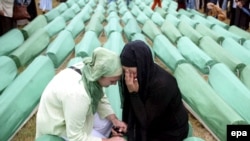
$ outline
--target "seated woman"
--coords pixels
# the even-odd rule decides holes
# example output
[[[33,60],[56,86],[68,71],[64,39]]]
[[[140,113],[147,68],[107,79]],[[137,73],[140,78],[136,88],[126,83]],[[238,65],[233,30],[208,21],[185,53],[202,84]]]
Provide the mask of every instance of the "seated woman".
[[[121,81],[123,99],[123,119],[128,125],[128,131],[127,133],[129,141],[181,141],[187,137],[189,128],[188,121],[188,115],[182,101],[182,96],[178,87],[176,79],[169,73],[154,62],[150,48],[142,41],[137,40],[126,44],[123,49],[120,55],[122,66],[125,73]]]
[[[109,135],[105,135],[97,130],[93,131],[95,118],[101,122],[96,124],[107,125],[108,134],[113,126],[117,127],[122,132],[126,132],[127,128],[125,123],[117,119],[106,96],[103,91],[103,87],[107,87],[111,85],[115,85],[121,76],[122,72],[119,56],[113,52],[100,47],[94,50],[92,57],[87,57],[84,62],[65,69],[59,72],[50,82],[45,89],[41,97],[40,103],[37,114],[36,125],[36,139],[43,135],[55,135],[70,141],[125,141],[124,138],[118,136],[109,138]],[[97,137],[91,134],[92,131],[98,134],[100,133],[104,135]],[[112,123],[111,126],[106,120],[108,120]],[[97,112],[99,115],[94,116]]]

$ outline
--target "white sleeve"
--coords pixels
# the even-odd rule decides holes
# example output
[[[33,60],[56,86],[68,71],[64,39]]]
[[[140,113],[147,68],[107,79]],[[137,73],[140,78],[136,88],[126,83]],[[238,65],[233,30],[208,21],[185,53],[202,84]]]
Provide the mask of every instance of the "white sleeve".
[[[111,114],[115,114],[106,95],[105,93],[104,95],[100,102],[99,103],[97,110],[97,111],[101,118],[104,118]]]
[[[89,109],[90,102],[88,98],[88,97],[78,94],[69,94],[64,98],[63,102],[63,106],[65,119],[66,125],[66,130],[67,136],[70,141],[100,141],[103,139],[95,137],[94,137],[90,135],[90,134],[86,132],[86,129],[91,128],[93,127],[85,127],[83,126],[87,126],[90,124],[86,124],[86,119]]]

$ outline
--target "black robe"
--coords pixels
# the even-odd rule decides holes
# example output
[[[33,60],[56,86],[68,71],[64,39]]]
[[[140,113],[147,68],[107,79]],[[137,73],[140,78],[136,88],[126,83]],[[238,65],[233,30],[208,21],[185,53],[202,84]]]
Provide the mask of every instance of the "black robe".
[[[122,65],[128,65],[132,66],[134,65],[126,64],[127,58],[133,58],[133,64],[135,64],[137,68],[137,74],[139,85],[139,92],[136,94],[129,94],[123,78],[121,82],[123,98],[123,119],[128,125],[128,132],[127,136],[129,141],[181,141],[187,137],[189,125],[188,124],[188,115],[186,110],[182,102],[182,97],[175,78],[169,73],[165,70],[153,62],[151,52],[149,48],[146,44],[141,41],[136,41],[126,44],[121,55],[121,59]],[[132,51],[128,51],[131,45],[132,47]]]

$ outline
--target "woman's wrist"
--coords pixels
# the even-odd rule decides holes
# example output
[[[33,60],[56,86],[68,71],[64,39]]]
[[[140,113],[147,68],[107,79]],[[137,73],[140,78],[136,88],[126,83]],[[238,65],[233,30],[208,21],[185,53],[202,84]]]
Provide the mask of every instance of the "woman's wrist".
[[[108,115],[108,119],[114,124],[115,121],[118,120],[118,119],[115,114],[113,114],[109,116]]]

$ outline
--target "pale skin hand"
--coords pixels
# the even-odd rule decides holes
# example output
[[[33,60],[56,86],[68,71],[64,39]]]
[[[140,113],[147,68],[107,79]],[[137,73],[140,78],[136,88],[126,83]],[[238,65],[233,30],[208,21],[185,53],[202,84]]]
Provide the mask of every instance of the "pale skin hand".
[[[102,141],[127,141],[122,137],[114,136],[116,137],[112,137],[108,139],[102,139]]]
[[[136,92],[138,92],[139,88],[139,86],[137,78],[137,74],[136,73],[138,72],[133,72],[127,68],[129,68],[130,67],[126,67],[125,70],[125,82],[127,86],[129,93]]]
[[[127,131],[127,127],[126,123],[123,123],[125,122],[119,120],[115,115],[116,114],[112,114],[108,116],[107,115],[107,119],[108,119],[112,122],[114,127],[118,128],[118,130],[120,133],[119,133],[113,129],[112,130],[112,136],[115,137],[115,136],[122,137],[123,135],[122,133],[126,133]]]

